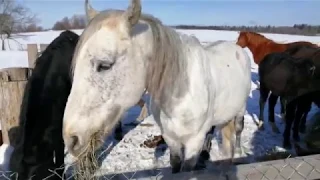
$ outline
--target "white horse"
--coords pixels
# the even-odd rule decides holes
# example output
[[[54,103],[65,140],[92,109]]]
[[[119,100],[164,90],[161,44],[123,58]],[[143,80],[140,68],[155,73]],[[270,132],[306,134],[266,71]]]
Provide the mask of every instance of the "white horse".
[[[86,0],[86,8],[87,16],[91,19],[81,36],[74,55],[73,64],[73,84],[64,113],[63,132],[64,141],[70,153],[75,156],[80,155],[95,136],[104,137],[110,134],[124,112],[137,103],[146,88],[152,98],[151,109],[155,120],[160,127],[164,139],[170,150],[170,162],[173,172],[189,171],[194,168],[206,137],[206,133],[214,126],[222,128],[224,147],[229,156],[233,157],[233,135],[237,134],[236,150],[240,151],[240,135],[243,129],[243,118],[246,108],[246,102],[251,88],[250,61],[245,51],[234,43],[226,42],[212,46],[204,47],[192,37],[180,34],[171,28],[164,25],[157,19],[151,15],[141,14],[141,0],[133,0],[126,11],[118,10],[106,10],[99,12],[93,9]]]

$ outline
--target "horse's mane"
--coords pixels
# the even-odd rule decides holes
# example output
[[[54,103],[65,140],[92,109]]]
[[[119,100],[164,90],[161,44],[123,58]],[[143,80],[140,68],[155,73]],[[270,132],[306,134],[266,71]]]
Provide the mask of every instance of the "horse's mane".
[[[62,138],[62,127],[60,131],[58,126],[62,126],[62,117],[64,106],[63,105],[64,97],[66,102],[66,98],[71,88],[71,81],[68,81],[69,77],[68,75],[74,48],[78,40],[78,35],[70,31],[64,31],[50,43],[40,56],[36,59],[35,66],[25,88],[21,105],[19,120],[19,127],[17,130],[17,135],[13,144],[14,150],[10,162],[11,169],[22,172],[26,162],[31,160],[34,166],[40,165],[36,163],[47,163],[48,159],[52,159],[54,148],[54,139],[59,139],[60,135]],[[54,128],[58,128],[58,132],[53,132]],[[56,163],[58,159],[65,158],[63,157],[56,157]],[[40,157],[47,157],[47,159],[41,159]],[[56,107],[58,104],[63,107]],[[64,147],[62,140],[62,147]]]
[[[178,34],[175,30],[163,25],[161,21],[151,15],[143,14],[140,19],[148,23],[151,28],[153,35],[153,53],[150,62],[148,70],[148,74],[147,87],[148,91],[154,96],[154,99],[161,99],[161,94],[165,92],[163,92],[164,88],[171,88],[170,93],[171,95],[176,97],[181,96],[183,92],[176,92],[174,87],[185,87],[188,83],[188,79],[185,68],[186,68],[186,53],[182,45],[186,43],[191,44],[197,44],[201,46],[200,42],[197,38],[188,36],[183,34]]]
[[[240,32],[240,35],[244,35],[251,44],[255,46],[262,44],[273,43],[274,43],[278,44],[272,40],[267,38],[263,35],[255,32],[248,31],[246,32]]]

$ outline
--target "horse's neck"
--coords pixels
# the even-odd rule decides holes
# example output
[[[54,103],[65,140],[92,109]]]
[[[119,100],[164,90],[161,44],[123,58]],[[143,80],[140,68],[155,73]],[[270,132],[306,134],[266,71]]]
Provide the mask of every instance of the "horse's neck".
[[[260,64],[258,63],[262,60],[259,59],[261,59],[263,55],[261,51],[261,47],[264,46],[264,43],[262,44],[263,43],[259,44],[255,44],[249,43],[247,46],[248,48],[251,52],[253,56],[254,61],[256,64]]]
[[[265,41],[259,44],[253,44],[249,43],[247,47],[249,48],[253,55],[254,61],[257,64],[259,64],[266,55],[273,52],[281,52],[286,50],[287,45],[285,44],[279,44],[274,42],[270,40],[269,41]]]

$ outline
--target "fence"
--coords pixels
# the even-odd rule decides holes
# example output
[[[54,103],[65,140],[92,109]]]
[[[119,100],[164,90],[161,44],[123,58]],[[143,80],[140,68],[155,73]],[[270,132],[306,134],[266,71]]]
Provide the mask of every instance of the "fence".
[[[135,180],[172,180],[178,179],[185,180],[189,179],[210,180],[214,179],[217,180],[289,180],[287,179],[296,180],[304,180],[320,179],[320,155],[312,155],[310,156],[298,157],[279,160],[270,161],[258,163],[254,163],[242,165],[238,165],[217,169],[219,168],[214,169],[197,171],[191,172],[186,172],[175,174],[171,174],[170,167],[166,168],[146,170],[139,171],[114,174],[103,175],[99,175],[100,173],[97,173],[97,179],[116,180],[126,180],[130,179]],[[10,179],[10,174],[8,173],[6,174],[0,175],[0,179]],[[73,178],[71,177],[67,177],[68,180]]]
[[[15,137],[16,129],[18,126],[18,122],[20,110],[20,107],[25,86],[32,72],[32,68],[34,67],[34,63],[37,57],[39,52],[36,44],[28,44],[27,48],[28,52],[28,60],[29,68],[18,68],[20,67],[12,68],[6,68],[0,70],[0,115],[2,131],[2,135],[3,143],[7,144],[11,144],[13,138]],[[43,51],[47,46],[47,44],[40,44],[40,51]]]

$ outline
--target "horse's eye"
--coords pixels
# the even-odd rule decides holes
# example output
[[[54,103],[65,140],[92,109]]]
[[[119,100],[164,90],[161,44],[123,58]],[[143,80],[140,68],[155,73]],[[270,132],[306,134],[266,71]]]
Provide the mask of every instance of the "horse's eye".
[[[105,63],[102,63],[98,64],[97,68],[97,72],[100,72],[109,70],[113,65],[113,63],[111,64]]]

